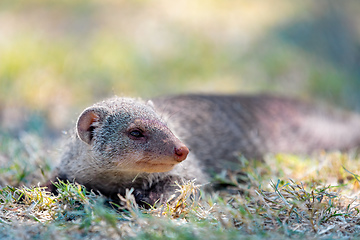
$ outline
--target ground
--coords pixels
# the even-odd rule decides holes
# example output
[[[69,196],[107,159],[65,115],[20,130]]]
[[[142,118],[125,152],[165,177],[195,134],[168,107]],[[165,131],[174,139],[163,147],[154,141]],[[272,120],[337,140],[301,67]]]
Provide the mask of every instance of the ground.
[[[80,185],[69,183],[59,183],[59,195],[53,195],[38,186],[50,175],[54,160],[51,153],[38,136],[25,133],[17,139],[3,133],[0,138],[2,168],[0,198],[1,205],[0,220],[0,239],[81,239],[85,238],[98,239],[203,239],[204,235],[211,239],[260,239],[265,238],[269,239],[308,238],[312,239],[353,238],[359,237],[359,201],[357,197],[359,189],[358,166],[359,157],[355,151],[343,153],[335,152],[328,153],[322,152],[307,157],[282,154],[267,156],[264,162],[252,161],[239,157],[239,170],[246,175],[226,172],[213,180],[227,188],[209,193],[202,190],[202,186],[197,186],[195,181],[179,183],[180,196],[165,204],[144,209],[137,207],[130,188],[126,196],[118,196],[122,204],[107,201],[103,197],[87,191]]]

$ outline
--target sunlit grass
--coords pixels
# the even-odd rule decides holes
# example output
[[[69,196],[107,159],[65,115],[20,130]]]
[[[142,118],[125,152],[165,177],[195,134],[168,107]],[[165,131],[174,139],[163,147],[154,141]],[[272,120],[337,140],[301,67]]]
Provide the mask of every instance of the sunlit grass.
[[[216,181],[223,184],[224,188],[211,193],[204,191],[203,186],[199,186],[193,181],[181,183],[173,198],[161,205],[157,204],[147,209],[140,208],[136,203],[130,188],[124,196],[119,196],[119,201],[109,201],[96,193],[90,192],[80,185],[62,182],[58,183],[59,195],[53,195],[37,185],[44,177],[34,178],[33,173],[48,175],[54,166],[40,169],[48,161],[42,154],[43,144],[36,145],[35,136],[29,137],[33,141],[23,140],[19,141],[10,137],[2,140],[1,155],[7,157],[7,164],[0,167],[2,184],[0,195],[1,210],[0,214],[1,228],[0,235],[2,239],[23,238],[23,233],[36,238],[51,237],[55,239],[71,238],[78,239],[85,237],[98,239],[111,238],[158,239],[162,238],[187,239],[202,239],[205,234],[211,239],[224,239],[248,237],[277,239],[309,237],[316,238],[356,237],[358,229],[356,222],[359,221],[358,180],[356,163],[358,156],[354,153],[322,153],[306,157],[282,154],[268,157],[265,162],[249,161],[240,157],[239,168],[243,174],[236,172],[229,172],[217,177]],[[32,170],[24,173],[23,165]],[[17,187],[11,186],[16,183]]]

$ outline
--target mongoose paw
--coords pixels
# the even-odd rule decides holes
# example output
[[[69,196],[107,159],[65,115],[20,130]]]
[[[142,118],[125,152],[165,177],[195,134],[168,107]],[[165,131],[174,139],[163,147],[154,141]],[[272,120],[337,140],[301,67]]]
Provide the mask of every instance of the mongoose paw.
[[[137,203],[138,204],[141,206],[153,205],[156,202],[153,202],[146,191],[142,189],[135,189],[133,193],[134,196]]]

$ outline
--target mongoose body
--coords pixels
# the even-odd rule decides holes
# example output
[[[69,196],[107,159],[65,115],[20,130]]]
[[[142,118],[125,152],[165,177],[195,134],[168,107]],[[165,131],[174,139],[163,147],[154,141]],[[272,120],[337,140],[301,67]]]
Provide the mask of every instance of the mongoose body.
[[[134,194],[137,202],[153,204],[161,197],[165,198],[172,194],[175,187],[175,182],[184,179],[196,179],[198,183],[206,183],[210,181],[212,173],[217,173],[237,163],[240,153],[249,159],[260,158],[265,154],[281,152],[306,154],[318,150],[346,150],[360,145],[360,115],[351,113],[328,111],[297,101],[284,98],[264,96],[183,95],[153,99],[150,103],[137,99],[115,97],[96,104],[86,110],[80,115],[73,135],[69,141],[54,176],[62,180],[75,181],[103,194],[110,197],[115,197],[119,194],[124,194],[126,188],[134,188]]]

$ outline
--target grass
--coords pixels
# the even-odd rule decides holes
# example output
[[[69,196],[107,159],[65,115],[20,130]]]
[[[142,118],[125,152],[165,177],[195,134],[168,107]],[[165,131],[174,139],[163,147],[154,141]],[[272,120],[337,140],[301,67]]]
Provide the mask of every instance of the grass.
[[[317,3],[305,3],[289,5],[284,1],[280,5],[285,8],[275,14],[270,3],[254,3],[250,1],[221,3],[204,1],[202,7],[198,9],[196,2],[178,6],[160,1],[153,3],[142,1],[115,3],[105,3],[94,1],[66,1],[59,3],[37,0],[31,2],[6,0],[0,3],[0,11],[5,33],[0,42],[1,63],[0,68],[0,108],[25,107],[32,110],[40,110],[46,112],[50,121],[63,115],[60,110],[87,105],[103,98],[116,94],[126,94],[132,96],[151,97],[159,95],[192,92],[221,92],[225,93],[246,92],[275,92],[300,97],[324,98],[330,101],[355,108],[353,101],[349,96],[357,97],[356,85],[358,74],[313,51],[309,51],[310,47],[300,48],[303,45],[283,36],[291,30],[302,33],[296,24],[302,20],[301,16],[310,14],[308,21],[318,22],[318,12],[308,12],[310,8],[323,9],[323,15],[329,14],[325,8]],[[320,48],[317,40],[318,34],[311,34],[304,39],[309,39],[316,44],[312,47],[326,50],[328,45],[339,47],[338,52],[349,52],[348,61],[357,58],[349,53],[357,52],[341,48],[343,44],[349,48],[358,41],[358,35],[348,35],[349,44],[345,41],[335,44],[329,39],[322,39]],[[320,31],[326,27],[336,36],[340,35],[330,24],[323,27],[319,26]],[[344,11],[349,8],[355,10],[351,3],[341,4]]]
[[[37,185],[50,174],[52,167],[44,153],[45,146],[35,142],[36,136],[24,135],[21,139],[1,136],[1,156],[7,159],[7,166],[0,169],[2,184],[0,195],[1,210],[0,215],[0,239],[79,239],[83,238],[100,239],[203,239],[204,235],[211,239],[264,239],[309,238],[313,239],[352,238],[359,237],[359,201],[356,197],[359,187],[356,164],[359,159],[355,153],[321,153],[307,158],[291,155],[280,155],[268,156],[265,162],[254,162],[241,158],[239,164],[240,169],[246,175],[239,175],[237,171],[220,175],[215,179],[220,183],[227,183],[227,188],[211,193],[203,192],[201,187],[192,181],[179,185],[180,195],[172,201],[162,205],[144,209],[138,207],[130,190],[123,196],[118,196],[121,204],[109,202],[103,197],[88,191],[79,184],[59,182],[59,193],[56,197]]]

